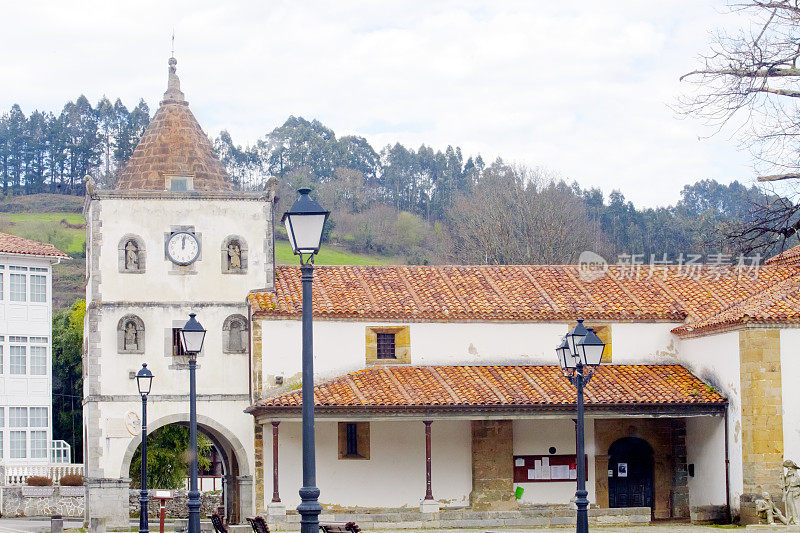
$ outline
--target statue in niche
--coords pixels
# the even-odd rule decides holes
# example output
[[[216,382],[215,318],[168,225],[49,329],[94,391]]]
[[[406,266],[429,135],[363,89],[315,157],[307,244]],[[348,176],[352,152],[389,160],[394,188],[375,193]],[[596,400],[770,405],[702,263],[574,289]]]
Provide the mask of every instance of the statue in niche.
[[[785,460],[783,466],[786,472],[783,476],[784,496],[787,524],[796,525],[800,524],[800,475],[798,475],[798,467],[792,460]]]
[[[131,240],[126,243],[125,248],[125,270],[139,270],[139,252],[137,244],[132,240]]]
[[[124,334],[124,341],[123,348],[126,350],[138,350],[138,332],[135,323],[132,321],[128,321],[125,327]]]
[[[241,247],[237,241],[232,241],[227,245],[228,263],[228,270],[241,270]]]
[[[776,519],[783,524],[787,524],[788,522],[786,518],[773,501],[769,493],[765,491],[762,494],[762,498],[755,501],[757,512],[760,520],[764,521],[770,525],[774,524]]]
[[[244,348],[242,342],[242,333],[244,329],[243,326],[239,320],[233,320],[230,325],[228,345],[228,351],[233,352],[241,352]]]

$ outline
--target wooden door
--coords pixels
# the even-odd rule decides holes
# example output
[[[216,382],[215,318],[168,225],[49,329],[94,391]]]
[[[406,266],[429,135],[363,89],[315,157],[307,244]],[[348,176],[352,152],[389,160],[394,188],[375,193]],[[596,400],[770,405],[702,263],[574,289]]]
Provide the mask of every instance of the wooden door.
[[[613,508],[626,507],[648,507],[653,508],[654,492],[653,474],[654,466],[652,450],[645,440],[632,437],[628,437],[616,441],[609,450],[609,506]]]

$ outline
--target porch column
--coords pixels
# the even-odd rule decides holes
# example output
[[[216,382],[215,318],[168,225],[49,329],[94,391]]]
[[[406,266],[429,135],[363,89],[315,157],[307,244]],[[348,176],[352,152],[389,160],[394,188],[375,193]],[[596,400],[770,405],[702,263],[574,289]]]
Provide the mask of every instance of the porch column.
[[[420,511],[424,513],[439,513],[439,504],[433,497],[432,493],[431,470],[432,463],[431,458],[431,427],[432,421],[423,421],[425,428],[425,442],[426,464],[426,494],[424,500],[421,502]]]
[[[285,516],[286,512],[285,506],[281,501],[279,494],[279,459],[278,455],[279,433],[279,421],[272,421],[273,447],[272,460],[273,458],[273,494],[271,502],[268,506],[268,514],[271,516]]]

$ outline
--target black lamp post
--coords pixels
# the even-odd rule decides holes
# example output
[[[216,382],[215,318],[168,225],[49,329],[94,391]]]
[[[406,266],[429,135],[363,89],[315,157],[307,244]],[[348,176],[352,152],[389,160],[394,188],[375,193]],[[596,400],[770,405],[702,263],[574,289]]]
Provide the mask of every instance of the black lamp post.
[[[586,478],[586,470],[584,444],[584,387],[589,382],[600,363],[605,345],[594,332],[592,328],[584,327],[583,320],[579,319],[576,326],[563,338],[561,344],[555,349],[564,374],[577,389],[576,464],[577,488],[576,492],[577,522],[576,529],[577,533],[588,533],[588,510],[589,502],[587,498],[588,493],[585,486]]]
[[[319,252],[324,223],[330,213],[309,197],[310,189],[302,188],[298,190],[300,196],[283,218],[289,240],[295,255],[300,256],[302,288],[302,409],[303,485],[299,491],[301,502],[296,509],[301,516],[301,533],[318,533],[319,525],[319,515],[322,509],[318,501],[320,492],[316,485],[314,417],[314,390],[312,318],[313,314],[312,289],[314,256]]]
[[[140,498],[140,514],[139,533],[149,533],[148,512],[147,468],[147,397],[150,392],[153,378],[152,372],[147,368],[147,364],[143,363],[141,368],[136,375],[138,390],[142,399],[142,425],[141,458],[141,475]]]
[[[190,313],[190,318],[180,331],[181,344],[189,359],[190,385],[189,395],[190,405],[190,437],[189,450],[191,455],[190,472],[190,487],[187,504],[189,517],[188,529],[189,533],[200,533],[200,494],[198,490],[197,426],[196,403],[196,368],[197,354],[201,351],[206,331],[199,322],[195,320],[196,313]]]

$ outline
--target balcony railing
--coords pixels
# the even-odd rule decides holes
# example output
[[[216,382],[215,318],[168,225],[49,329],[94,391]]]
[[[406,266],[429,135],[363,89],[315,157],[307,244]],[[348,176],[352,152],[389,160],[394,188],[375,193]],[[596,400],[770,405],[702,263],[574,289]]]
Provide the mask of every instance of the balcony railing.
[[[27,466],[5,465],[5,485],[18,485],[25,484],[28,478],[32,476],[39,476],[46,477],[52,480],[54,484],[58,484],[61,478],[65,475],[71,474],[84,475],[84,464],[57,463],[46,465],[35,465]]]

